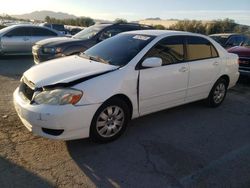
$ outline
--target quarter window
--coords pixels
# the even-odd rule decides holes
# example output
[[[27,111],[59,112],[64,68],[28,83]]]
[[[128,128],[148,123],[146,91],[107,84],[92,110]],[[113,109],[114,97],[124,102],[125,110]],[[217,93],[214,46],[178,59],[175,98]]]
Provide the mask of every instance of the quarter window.
[[[192,36],[188,36],[187,39],[187,60],[190,61],[204,59],[218,57],[218,54],[214,46],[207,40],[205,38]]]
[[[167,65],[176,63],[184,61],[184,38],[181,36],[178,36],[174,37],[169,37],[162,40],[151,49],[146,56],[146,58],[151,57],[158,57],[162,59],[163,63],[163,65]]]

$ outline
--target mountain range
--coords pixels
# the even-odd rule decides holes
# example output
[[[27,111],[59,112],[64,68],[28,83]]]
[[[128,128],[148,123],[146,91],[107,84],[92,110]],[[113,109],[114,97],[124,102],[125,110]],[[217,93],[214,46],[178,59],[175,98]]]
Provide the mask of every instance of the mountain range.
[[[72,19],[70,18],[74,19],[78,17],[76,16],[75,15],[61,12],[56,12],[44,10],[45,11],[35,11],[30,13],[17,15],[10,15],[13,17],[20,19],[38,20],[42,21],[44,20],[46,16],[52,17],[58,19]]]

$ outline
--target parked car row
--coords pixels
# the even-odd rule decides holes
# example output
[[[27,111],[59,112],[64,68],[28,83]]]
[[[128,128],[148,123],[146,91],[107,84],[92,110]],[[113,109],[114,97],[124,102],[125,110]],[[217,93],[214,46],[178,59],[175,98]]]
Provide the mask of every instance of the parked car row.
[[[102,41],[106,39],[114,36],[122,32],[135,30],[139,30],[152,29],[148,26],[144,26],[136,24],[100,24],[91,26],[78,33],[70,38],[53,38],[45,40],[40,41],[35,44],[32,51],[34,58],[34,62],[37,64],[49,60],[56,58],[61,57],[77,54],[84,51],[89,48]]]

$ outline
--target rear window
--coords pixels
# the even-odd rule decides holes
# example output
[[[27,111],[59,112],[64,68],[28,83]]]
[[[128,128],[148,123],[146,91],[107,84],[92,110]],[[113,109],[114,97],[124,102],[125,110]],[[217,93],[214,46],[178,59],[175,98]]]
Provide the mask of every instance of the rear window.
[[[187,60],[191,61],[196,60],[212,58],[218,57],[218,54],[215,48],[211,43],[211,42],[204,38],[200,37],[192,36],[188,36],[187,39]]]

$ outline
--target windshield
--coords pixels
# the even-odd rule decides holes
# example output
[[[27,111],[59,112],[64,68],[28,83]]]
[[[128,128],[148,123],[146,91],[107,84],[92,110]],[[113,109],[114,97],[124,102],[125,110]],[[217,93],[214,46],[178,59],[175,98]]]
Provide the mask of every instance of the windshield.
[[[215,36],[211,36],[211,38],[215,40],[217,42],[222,45],[225,45],[227,41],[230,36],[228,35],[219,35]]]
[[[241,45],[249,48],[250,48],[250,39],[248,39]]]
[[[108,39],[100,43],[89,49],[82,54],[82,57],[86,58],[86,55],[90,59],[92,59],[101,62],[106,63],[117,66],[123,66],[130,62],[141,50],[155,38],[154,36],[143,35],[131,34],[120,34],[116,36]]]
[[[73,36],[73,38],[87,40],[85,39],[90,39],[96,35],[100,31],[108,25],[93,25],[95,26],[91,26],[87,28]]]
[[[4,33],[9,30],[15,27],[15,25],[7,27],[6,27],[0,30],[0,34]]]

